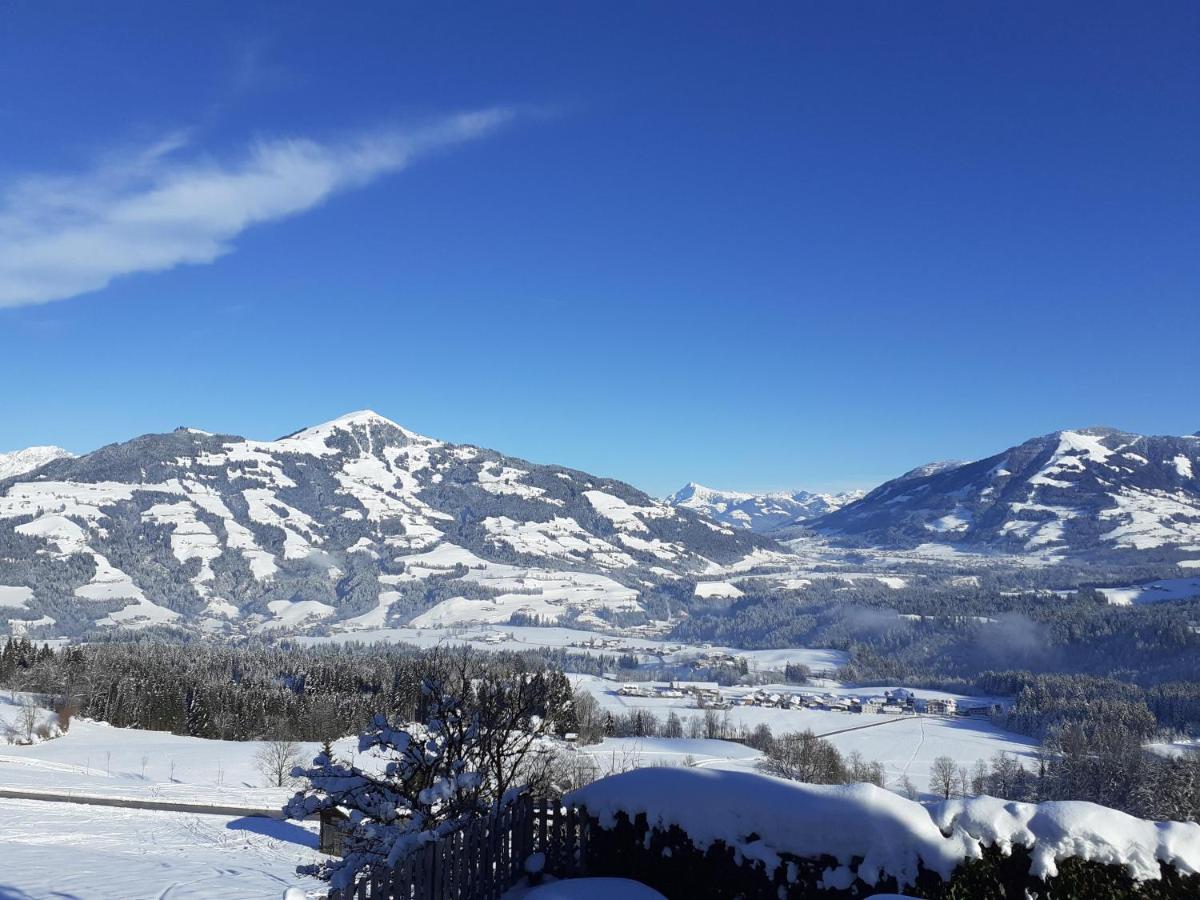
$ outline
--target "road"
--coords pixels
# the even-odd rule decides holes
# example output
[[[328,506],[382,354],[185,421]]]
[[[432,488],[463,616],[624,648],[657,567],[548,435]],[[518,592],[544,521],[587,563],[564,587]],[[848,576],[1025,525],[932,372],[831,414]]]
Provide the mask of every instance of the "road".
[[[50,792],[0,788],[0,799],[34,800],[127,808],[241,817],[259,817],[277,819],[285,819],[280,809],[246,807],[148,799],[98,796],[67,792]]]

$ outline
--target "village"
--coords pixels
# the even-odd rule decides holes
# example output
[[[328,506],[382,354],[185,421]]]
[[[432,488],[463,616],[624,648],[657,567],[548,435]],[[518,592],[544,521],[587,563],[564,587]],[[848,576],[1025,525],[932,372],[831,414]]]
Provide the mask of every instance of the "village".
[[[851,695],[800,690],[788,690],[776,685],[741,691],[722,688],[717,682],[676,680],[668,682],[625,682],[615,692],[622,697],[654,698],[668,700],[691,699],[697,709],[729,709],[733,707],[749,707],[799,710],[804,709],[862,714],[990,717],[1003,711],[999,703],[981,701],[977,703],[962,702],[952,697],[936,696],[922,696],[906,688],[887,689],[880,694]]]

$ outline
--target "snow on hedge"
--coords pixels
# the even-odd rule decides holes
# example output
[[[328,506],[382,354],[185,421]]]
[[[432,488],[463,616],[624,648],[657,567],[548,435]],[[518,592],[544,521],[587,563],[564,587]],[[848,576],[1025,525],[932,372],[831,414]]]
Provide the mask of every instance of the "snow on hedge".
[[[1088,802],[1074,801],[1054,801],[1037,804],[1012,802],[990,797],[942,801],[929,810],[940,829],[965,834],[984,845],[996,845],[1007,854],[1015,843],[1031,849],[1031,873],[1040,879],[1057,875],[1057,862],[1070,857],[1123,866],[1136,881],[1159,879],[1159,862],[1170,864],[1184,875],[1200,872],[1200,823],[1155,822],[1139,819],[1122,812]]]
[[[604,828],[613,827],[618,811],[633,817],[643,812],[652,828],[680,827],[701,850],[721,840],[743,858],[763,861],[769,871],[780,865],[782,852],[800,857],[833,856],[843,868],[827,872],[826,887],[847,887],[855,875],[874,885],[885,872],[907,885],[915,881],[920,863],[947,878],[972,847],[965,835],[943,836],[923,806],[868,784],[827,786],[804,784],[752,773],[692,768],[647,768],[610,776],[568,795],[567,802],[585,806]],[[848,869],[853,857],[863,858],[854,874]]]
[[[872,785],[810,785],[752,773],[690,768],[647,768],[607,777],[569,795],[566,802],[583,806],[606,828],[612,828],[620,811],[632,818],[645,813],[649,826],[665,830],[678,825],[701,851],[721,840],[741,859],[760,860],[770,872],[781,864],[781,853],[803,858],[834,857],[840,865],[825,872],[822,887],[846,888],[857,878],[874,885],[887,874],[904,886],[914,883],[921,865],[948,880],[959,863],[981,857],[984,846],[996,845],[1007,854],[1015,844],[1030,848],[1035,876],[1055,876],[1058,861],[1070,857],[1121,865],[1137,880],[1159,879],[1158,861],[1172,865],[1184,875],[1200,871],[1200,825],[1193,823],[1152,823],[1087,802],[1013,803],[988,797],[948,801],[929,808]]]

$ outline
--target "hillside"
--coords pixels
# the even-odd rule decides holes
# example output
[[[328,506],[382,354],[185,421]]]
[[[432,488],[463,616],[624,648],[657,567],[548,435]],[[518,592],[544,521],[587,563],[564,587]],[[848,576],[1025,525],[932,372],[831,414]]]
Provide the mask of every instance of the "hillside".
[[[883,484],[858,501],[810,522],[812,528],[832,536],[876,546],[908,546],[925,543],[946,543],[966,548],[1123,558],[1190,562],[1200,558],[1200,436],[1145,436],[1107,428],[1090,428],[1042,435],[977,462],[928,466]]]
[[[758,547],[773,547],[771,540],[714,524],[697,514],[659,502],[623,483],[558,466],[534,464],[482,448],[447,443],[415,434],[372,412],[361,412],[269,442],[186,429],[136,438],[74,458],[54,459],[36,470],[0,481],[0,599],[15,630],[44,628],[55,633],[79,634],[94,628],[176,625],[214,632],[255,632],[320,623],[348,628],[376,627],[421,617],[420,624],[507,620],[514,613],[593,625],[618,614],[634,622],[651,612],[664,619],[679,598],[690,599],[694,578],[717,575]]]

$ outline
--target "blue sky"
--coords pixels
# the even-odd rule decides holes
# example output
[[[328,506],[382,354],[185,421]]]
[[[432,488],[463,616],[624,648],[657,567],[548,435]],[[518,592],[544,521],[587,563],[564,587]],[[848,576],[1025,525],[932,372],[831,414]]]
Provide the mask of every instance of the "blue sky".
[[[979,457],[1056,428],[1105,423],[1151,433],[1199,430],[1200,7],[1193,3],[979,3],[533,4],[83,4],[50,2],[4,4],[0,63],[0,449],[53,442],[77,451],[181,424],[266,438],[368,406],[420,432],[623,478],[657,494],[691,480],[740,489],[868,486],[930,459]]]

